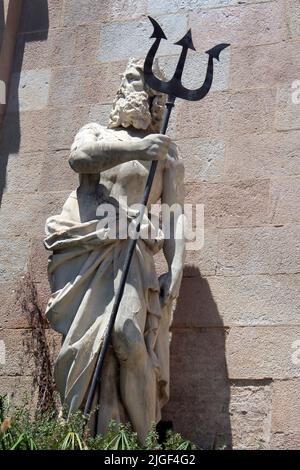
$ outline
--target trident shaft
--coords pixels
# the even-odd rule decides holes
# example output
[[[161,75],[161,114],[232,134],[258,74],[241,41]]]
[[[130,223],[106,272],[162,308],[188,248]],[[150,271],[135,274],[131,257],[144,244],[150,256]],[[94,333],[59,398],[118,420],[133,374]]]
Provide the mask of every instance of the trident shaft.
[[[164,116],[160,131],[161,134],[165,134],[167,129],[171,112],[177,97],[191,101],[196,101],[205,97],[209,91],[211,87],[213,79],[213,59],[219,60],[220,52],[230,45],[222,43],[205,52],[209,55],[206,77],[202,86],[194,90],[189,90],[182,85],[181,80],[187,55],[188,49],[195,50],[192,40],[191,30],[189,30],[183,38],[175,44],[181,46],[182,50],[176,69],[172,78],[168,81],[163,81],[155,77],[152,70],[154,59],[162,39],[167,39],[161,27],[153,18],[149,17],[154,29],[153,33],[150,38],[156,38],[146,57],[144,65],[144,74],[145,80],[149,87],[154,90],[168,95]],[[84,416],[88,419],[90,414],[97,386],[102,374],[105,359],[110,343],[116,318],[124,290],[131,262],[139,236],[141,222],[147,205],[155,174],[158,162],[154,160],[151,165],[145,188],[139,219],[136,229],[135,237],[130,240],[119,287],[117,291],[112,311],[105,333],[103,343],[98,356],[87,399],[84,411]]]

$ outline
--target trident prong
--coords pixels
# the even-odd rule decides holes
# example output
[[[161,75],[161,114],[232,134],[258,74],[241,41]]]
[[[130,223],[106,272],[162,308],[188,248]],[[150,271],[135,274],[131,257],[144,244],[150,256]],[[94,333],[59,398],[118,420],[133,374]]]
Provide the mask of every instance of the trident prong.
[[[191,30],[190,28],[183,38],[179,41],[174,44],[182,47],[182,51],[179,59],[177,65],[175,72],[172,79],[177,79],[175,80],[180,81],[181,79],[187,55],[188,49],[194,50],[195,51],[196,50],[193,44]]]
[[[155,28],[151,37],[155,38],[155,41],[151,47],[145,59],[144,70],[145,80],[150,87],[155,90],[169,95],[175,98],[179,97],[186,100],[195,101],[204,98],[209,91],[211,87],[213,79],[213,59],[219,60],[219,53],[230,45],[226,43],[220,44],[205,52],[209,55],[206,77],[202,86],[194,90],[190,90],[184,87],[181,82],[181,79],[185,63],[188,49],[195,50],[192,39],[191,29],[189,30],[181,40],[174,44],[182,47],[182,51],[173,77],[168,81],[164,81],[157,78],[152,71],[155,56],[156,54],[162,38],[167,39],[160,25],[152,18],[148,17]]]

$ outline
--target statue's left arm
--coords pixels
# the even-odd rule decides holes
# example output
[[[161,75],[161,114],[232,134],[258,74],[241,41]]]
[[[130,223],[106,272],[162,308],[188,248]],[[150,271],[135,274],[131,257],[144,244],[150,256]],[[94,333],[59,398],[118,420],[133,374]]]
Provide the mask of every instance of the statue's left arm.
[[[169,216],[170,222],[170,226],[164,228],[167,236],[164,242],[163,250],[168,266],[168,272],[160,277],[161,297],[161,301],[163,305],[174,299],[178,296],[181,282],[185,257],[184,217],[184,166],[182,161],[178,159],[176,146],[171,145],[164,172],[162,198],[161,196],[163,223],[166,223]]]

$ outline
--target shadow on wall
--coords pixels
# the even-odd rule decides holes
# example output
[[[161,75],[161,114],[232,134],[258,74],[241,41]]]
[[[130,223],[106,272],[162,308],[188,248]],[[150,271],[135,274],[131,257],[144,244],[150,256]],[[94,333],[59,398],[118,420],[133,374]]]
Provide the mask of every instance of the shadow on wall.
[[[48,0],[35,0],[34,4],[34,8],[32,8],[31,0],[23,0],[19,29],[19,33],[26,33],[17,36],[15,53],[13,63],[12,74],[9,86],[9,91],[7,103],[7,110],[1,131],[0,142],[0,208],[3,195],[6,185],[6,175],[8,160],[11,155],[16,155],[19,153],[21,137],[20,120],[19,87],[22,68],[23,58],[26,42],[47,40],[48,36],[49,23],[48,6]],[[3,0],[0,0],[0,19],[1,17],[1,3],[3,8]],[[1,28],[1,18],[0,20],[0,30]]]
[[[183,279],[180,294],[174,314],[170,357],[171,375],[170,392],[170,401],[163,413],[163,420],[171,421],[175,431],[194,442],[203,449],[214,449],[231,448],[232,440],[229,408],[230,398],[230,391],[225,352],[225,341],[226,331],[214,300],[207,280],[202,278],[198,268],[193,271],[189,268]]]

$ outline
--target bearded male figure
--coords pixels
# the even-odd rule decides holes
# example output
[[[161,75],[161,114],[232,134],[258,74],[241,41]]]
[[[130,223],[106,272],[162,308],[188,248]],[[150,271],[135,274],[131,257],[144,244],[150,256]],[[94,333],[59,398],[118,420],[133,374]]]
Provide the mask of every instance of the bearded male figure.
[[[182,235],[182,217],[183,200],[183,166],[177,155],[176,147],[167,136],[158,134],[164,109],[164,96],[147,88],[144,81],[142,62],[131,59],[127,67],[111,113],[108,128],[92,122],[78,131],[71,149],[69,162],[72,169],[79,174],[80,186],[67,199],[61,214],[47,219],[45,247],[54,252],[49,261],[49,276],[52,292],[46,314],[52,327],[63,335],[62,347],[55,365],[55,379],[62,401],[70,412],[83,408],[118,287],[130,238],[121,237],[118,231],[111,237],[112,224],[100,225],[102,208],[109,204],[116,208],[116,218],[126,209],[127,225],[137,220],[138,212],[131,209],[134,204],[140,203],[152,160],[158,160],[158,166],[147,209],[159,201],[170,207],[171,231],[164,240],[161,229],[153,226],[150,214],[142,219],[142,232],[148,234],[151,228],[152,238],[142,237],[138,240],[124,291],[99,387],[94,400],[92,421],[96,433],[105,434],[109,421],[130,422],[140,440],[144,440],[153,423],[157,423],[161,417],[161,409],[169,399],[169,328],[171,320],[172,301],[178,296],[184,261],[185,243]],[[154,254],[162,248],[168,265],[168,272],[158,278],[155,270]],[[122,202],[127,197],[127,208]]]

